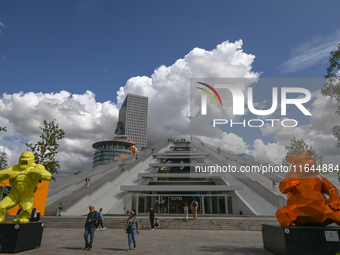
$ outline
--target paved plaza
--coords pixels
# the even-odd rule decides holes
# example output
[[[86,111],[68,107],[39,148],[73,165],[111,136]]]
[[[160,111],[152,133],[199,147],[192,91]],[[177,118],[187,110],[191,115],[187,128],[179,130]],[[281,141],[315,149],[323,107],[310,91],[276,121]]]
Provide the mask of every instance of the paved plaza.
[[[137,249],[127,252],[128,245],[127,240],[127,235],[124,230],[116,229],[108,229],[104,231],[95,231],[95,237],[92,251],[84,251],[84,241],[83,236],[84,230],[80,229],[62,228],[44,228],[42,243],[40,248],[19,253],[25,255],[32,254],[36,255],[41,254],[93,254],[185,254],[213,254],[252,255],[273,254],[263,249],[262,235],[260,231],[216,230],[188,230],[160,229],[150,230],[142,229],[137,237]]]

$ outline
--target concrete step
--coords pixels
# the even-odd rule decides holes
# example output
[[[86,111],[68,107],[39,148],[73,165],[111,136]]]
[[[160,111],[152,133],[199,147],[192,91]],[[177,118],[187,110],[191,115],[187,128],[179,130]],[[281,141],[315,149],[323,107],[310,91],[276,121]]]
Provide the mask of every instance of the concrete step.
[[[161,225],[162,230],[163,229],[198,230],[250,230],[257,231],[261,230],[261,224],[274,224],[278,223],[275,217],[224,217],[212,217],[214,218],[199,217],[196,221],[191,218],[186,223],[183,218],[169,218],[157,217]],[[55,216],[43,216],[40,221],[45,223],[45,227],[50,228],[84,228],[86,219],[86,216],[63,216],[59,217]],[[110,216],[106,217],[104,215],[104,225],[106,228],[123,229],[125,226],[128,217],[114,217]],[[149,218],[142,216],[138,217],[139,221],[140,229],[151,229]]]

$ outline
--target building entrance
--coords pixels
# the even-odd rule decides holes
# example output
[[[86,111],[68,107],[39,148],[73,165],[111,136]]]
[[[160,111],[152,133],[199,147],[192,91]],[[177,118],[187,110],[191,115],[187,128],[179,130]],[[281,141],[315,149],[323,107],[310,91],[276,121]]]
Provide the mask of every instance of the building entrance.
[[[142,195],[136,194],[134,200],[132,207],[137,208],[137,213],[144,213],[146,214],[151,206],[157,214],[184,214],[183,209],[186,201],[189,207],[189,213],[193,213],[190,208],[194,197],[198,203],[198,214],[232,214],[232,203],[231,196],[226,194],[220,195],[199,195],[201,194],[193,195],[183,194],[149,195]]]

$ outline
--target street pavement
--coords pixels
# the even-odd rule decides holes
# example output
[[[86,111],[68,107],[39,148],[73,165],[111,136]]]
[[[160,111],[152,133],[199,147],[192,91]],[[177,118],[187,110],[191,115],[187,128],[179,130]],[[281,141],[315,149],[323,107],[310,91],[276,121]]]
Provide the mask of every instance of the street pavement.
[[[72,254],[151,254],[183,254],[188,255],[193,254],[197,254],[201,255],[205,254],[260,255],[273,254],[264,250],[263,247],[262,235],[260,231],[217,230],[180,230],[170,229],[140,230],[140,234],[137,237],[137,249],[127,252],[128,244],[128,240],[127,235],[124,230],[116,229],[107,229],[103,231],[95,231],[93,249],[90,251],[83,251],[84,246],[83,229],[60,228],[45,228],[43,234],[42,243],[40,248],[34,249],[19,253],[23,255],[35,254],[33,255],[44,254],[61,254],[65,255]]]

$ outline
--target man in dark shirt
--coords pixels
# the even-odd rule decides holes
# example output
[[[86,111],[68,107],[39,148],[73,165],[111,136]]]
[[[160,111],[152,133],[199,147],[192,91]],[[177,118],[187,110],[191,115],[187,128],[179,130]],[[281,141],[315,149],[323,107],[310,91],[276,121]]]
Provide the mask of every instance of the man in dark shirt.
[[[94,206],[90,204],[89,208],[90,212],[88,213],[85,225],[85,231],[84,236],[85,242],[85,246],[84,250],[89,250],[89,252],[92,248],[93,241],[94,237],[94,233],[96,228],[95,224],[98,222],[98,212],[94,210]],[[88,241],[88,235],[90,235],[90,244]]]
[[[159,203],[159,214],[163,214],[163,204],[161,200]]]
[[[154,230],[154,224],[155,214],[156,214],[152,207],[151,206],[149,212],[148,210],[148,215],[150,220],[151,226],[151,230]]]

